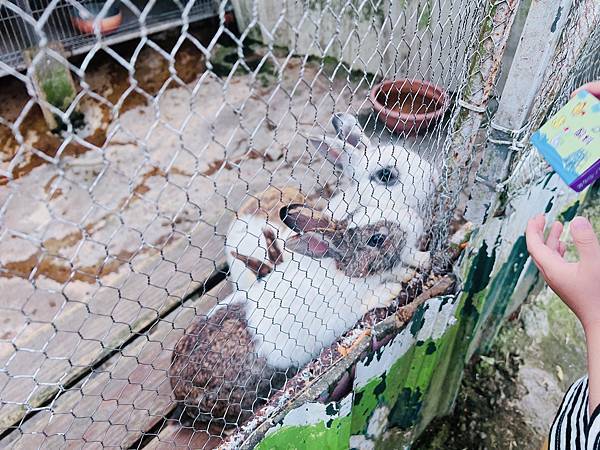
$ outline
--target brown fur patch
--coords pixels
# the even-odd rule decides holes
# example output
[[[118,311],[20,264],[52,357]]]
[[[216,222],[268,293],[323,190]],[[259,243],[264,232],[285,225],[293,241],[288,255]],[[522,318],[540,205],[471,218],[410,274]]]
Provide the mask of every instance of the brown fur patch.
[[[238,215],[246,215],[261,216],[267,218],[269,223],[276,224],[284,226],[279,216],[280,209],[285,206],[296,203],[303,204],[307,202],[307,198],[297,189],[288,187],[284,188],[278,188],[271,186],[262,193],[254,197],[250,198],[239,208]]]
[[[238,426],[252,416],[257,409],[265,403],[267,398],[287,380],[287,376],[276,371],[267,365],[266,360],[256,354],[252,335],[248,330],[242,303],[223,306],[208,317],[200,317],[187,329],[175,348],[169,373],[170,382],[176,399],[184,405],[186,414],[195,420],[223,426]]]

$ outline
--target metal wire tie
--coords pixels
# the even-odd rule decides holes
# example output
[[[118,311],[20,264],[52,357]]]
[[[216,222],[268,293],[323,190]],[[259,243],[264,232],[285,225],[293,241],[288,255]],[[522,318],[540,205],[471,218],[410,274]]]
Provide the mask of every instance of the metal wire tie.
[[[486,112],[487,108],[483,106],[479,105],[475,105],[471,103],[469,103],[461,99],[458,100],[458,105],[466,109],[468,109],[475,112],[482,113]]]
[[[488,142],[495,144],[501,145],[505,145],[509,146],[509,149],[514,151],[518,150],[522,150],[525,146],[525,136],[524,132],[528,130],[530,126],[529,122],[525,123],[521,128],[517,129],[513,129],[500,125],[499,125],[492,120],[490,123],[490,128],[497,131],[507,134],[512,138],[511,140],[501,139],[496,139],[488,136]]]
[[[524,140],[525,136],[524,132],[529,129],[530,123],[528,122],[518,129],[511,129],[498,124],[490,120],[490,128],[497,131],[507,134],[513,138],[511,140],[501,139],[495,139],[491,137],[487,137],[487,141],[494,144],[509,146],[509,150],[516,151],[521,150],[526,147]],[[510,176],[503,180],[496,183],[478,174],[475,177],[475,181],[480,182],[496,192],[501,192],[507,182],[510,178]]]
[[[476,182],[481,182],[479,183],[483,184],[496,192],[500,192],[502,187],[502,182],[498,183],[493,182],[486,178],[485,178],[478,174],[476,174],[475,179]]]

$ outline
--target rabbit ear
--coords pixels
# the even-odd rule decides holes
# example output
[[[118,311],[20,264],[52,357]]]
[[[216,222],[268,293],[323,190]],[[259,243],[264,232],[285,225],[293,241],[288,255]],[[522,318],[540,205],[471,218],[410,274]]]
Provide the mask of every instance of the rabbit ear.
[[[342,140],[326,136],[322,137],[310,137],[309,140],[314,147],[322,154],[326,157],[326,159],[336,166],[340,168],[345,172],[351,172],[350,159],[351,155],[355,150],[355,148],[347,142],[340,141]]]
[[[312,258],[323,258],[327,257],[338,258],[340,253],[337,250],[324,234],[319,232],[310,232],[300,235],[293,235],[286,240],[285,245],[288,250],[308,256]]]
[[[322,212],[300,204],[291,204],[280,209],[280,218],[287,227],[298,233],[302,233],[319,229],[321,230],[335,227],[333,221]]]
[[[337,135],[339,138],[355,147],[363,140],[364,134],[362,129],[356,118],[352,115],[345,113],[335,113],[332,118],[332,124],[336,131]]]

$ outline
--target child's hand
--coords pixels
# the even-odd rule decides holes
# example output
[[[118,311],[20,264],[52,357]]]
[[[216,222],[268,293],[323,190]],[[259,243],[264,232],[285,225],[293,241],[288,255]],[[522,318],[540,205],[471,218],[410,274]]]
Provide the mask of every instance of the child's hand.
[[[583,85],[574,91],[572,92],[571,97],[575,96],[576,94],[582,90],[585,90],[599,99],[600,99],[600,80],[598,80]]]
[[[526,232],[527,248],[545,280],[552,289],[569,307],[578,317],[587,333],[590,329],[600,329],[600,245],[590,222],[582,217],[575,217],[571,223],[570,230],[579,255],[579,261],[574,263],[568,262],[564,259],[565,245],[559,240],[564,226],[556,221],[552,226],[548,237],[544,243],[544,234],[545,219],[544,215],[538,215],[529,221]]]

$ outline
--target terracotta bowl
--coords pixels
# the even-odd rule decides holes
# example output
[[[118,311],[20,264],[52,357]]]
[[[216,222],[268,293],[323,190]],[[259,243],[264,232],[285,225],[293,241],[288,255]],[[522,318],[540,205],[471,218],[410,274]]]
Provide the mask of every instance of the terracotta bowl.
[[[392,131],[414,134],[426,131],[431,126],[441,119],[448,107],[448,96],[442,88],[430,82],[415,80],[402,79],[384,81],[373,88],[370,95],[371,102],[379,120],[383,121]]]

